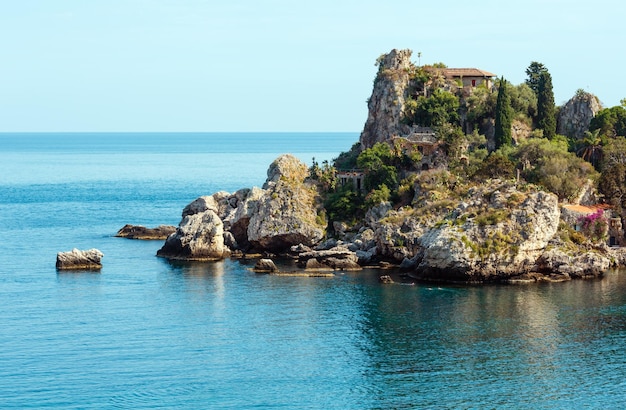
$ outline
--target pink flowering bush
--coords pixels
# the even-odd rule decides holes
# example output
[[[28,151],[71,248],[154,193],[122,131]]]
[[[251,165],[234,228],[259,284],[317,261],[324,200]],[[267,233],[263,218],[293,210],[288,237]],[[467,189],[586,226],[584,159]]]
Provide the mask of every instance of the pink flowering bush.
[[[603,210],[599,209],[595,213],[583,216],[578,219],[578,223],[581,228],[582,233],[593,242],[598,242],[606,240],[608,233],[608,223]]]

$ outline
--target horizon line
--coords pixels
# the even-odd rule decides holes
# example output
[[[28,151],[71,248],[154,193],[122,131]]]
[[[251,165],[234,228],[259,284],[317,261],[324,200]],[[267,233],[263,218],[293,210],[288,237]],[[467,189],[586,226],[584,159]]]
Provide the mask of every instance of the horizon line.
[[[248,133],[261,134],[291,134],[295,133],[302,134],[337,133],[344,133],[346,134],[359,133],[362,131],[0,131],[0,134],[69,134],[112,134],[116,133],[135,134],[169,134],[173,133],[182,134],[244,134]]]

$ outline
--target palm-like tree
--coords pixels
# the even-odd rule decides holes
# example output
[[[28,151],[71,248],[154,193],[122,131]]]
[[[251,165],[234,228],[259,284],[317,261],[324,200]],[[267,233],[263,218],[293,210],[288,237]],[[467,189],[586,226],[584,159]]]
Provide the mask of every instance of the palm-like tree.
[[[602,139],[600,135],[600,128],[593,131],[585,131],[583,139],[579,141],[578,148],[576,152],[580,157],[589,162],[597,169],[603,157]]]

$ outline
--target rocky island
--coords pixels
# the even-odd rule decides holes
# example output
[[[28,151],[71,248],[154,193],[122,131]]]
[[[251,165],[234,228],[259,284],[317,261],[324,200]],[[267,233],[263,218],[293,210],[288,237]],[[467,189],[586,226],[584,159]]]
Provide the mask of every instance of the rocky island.
[[[609,268],[623,265],[624,254],[618,246],[623,243],[621,196],[608,193],[615,184],[611,177],[617,170],[626,176],[626,164],[613,160],[626,146],[616,134],[605,138],[603,160],[594,155],[593,141],[609,133],[598,98],[581,90],[557,112],[551,95],[551,77],[544,66],[534,61],[527,71],[530,79],[517,87],[481,69],[449,69],[442,64],[419,66],[410,61],[411,50],[393,50],[377,59],[378,69],[368,107],[368,117],[358,143],[331,163],[306,165],[290,154],[282,155],[270,165],[264,187],[245,188],[233,193],[219,192],[196,199],[184,208],[181,222],[156,255],[170,259],[204,261],[254,254],[291,256],[301,268],[311,271],[359,270],[362,266],[396,266],[415,279],[471,283],[556,281],[599,276]],[[271,260],[264,260],[258,271],[276,271]]]

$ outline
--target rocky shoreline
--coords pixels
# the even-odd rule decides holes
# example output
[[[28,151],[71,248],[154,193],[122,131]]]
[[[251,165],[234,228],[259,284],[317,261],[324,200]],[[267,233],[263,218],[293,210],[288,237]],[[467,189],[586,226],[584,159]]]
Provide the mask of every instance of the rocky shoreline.
[[[326,236],[323,207],[318,198],[316,184],[308,177],[306,165],[291,155],[282,155],[269,167],[267,180],[263,188],[243,189],[231,194],[224,192],[198,198],[184,208],[181,221],[175,232],[169,236],[157,255],[166,259],[194,261],[211,261],[255,255],[280,255],[293,259],[304,274],[360,269],[364,266],[382,268],[393,266],[415,280],[460,283],[523,283],[547,281],[556,282],[573,279],[600,277],[608,268],[620,266],[626,259],[626,252],[602,246],[590,247],[573,247],[559,238],[560,207],[556,196],[531,185],[499,180],[491,180],[472,187],[453,203],[447,198],[447,208],[438,209],[435,202],[424,204],[423,209],[434,208],[429,213],[418,212],[412,206],[394,210],[388,202],[371,208],[363,222],[351,227],[336,226],[336,238]],[[277,269],[265,260],[266,268],[258,268],[257,272],[276,273]]]

